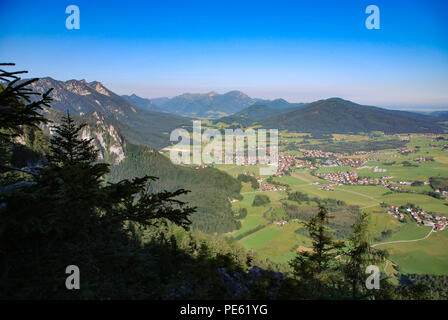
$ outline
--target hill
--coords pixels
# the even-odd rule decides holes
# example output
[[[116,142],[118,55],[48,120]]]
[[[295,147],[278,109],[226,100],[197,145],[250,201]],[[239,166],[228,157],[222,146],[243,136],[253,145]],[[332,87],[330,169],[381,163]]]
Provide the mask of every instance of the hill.
[[[437,117],[442,121],[448,121],[448,111],[435,111],[437,112],[433,112],[430,114]]]
[[[261,119],[259,123],[268,128],[286,129],[290,131],[299,132],[324,133],[352,133],[378,131],[382,131],[386,133],[407,133],[411,132],[420,133],[436,133],[443,132],[445,128],[436,117],[423,115],[410,112],[390,110],[369,106],[360,105],[349,101],[338,98],[325,99],[314,102],[295,110]]]
[[[279,108],[269,107],[263,104],[256,103],[235,114],[235,116],[239,116],[251,120],[258,120],[287,112],[297,109],[302,107],[292,103],[288,105],[296,105],[293,107],[283,108]]]
[[[235,114],[235,115],[250,119],[251,120],[257,120],[271,116],[283,113],[290,109],[278,110],[269,107],[265,105],[258,104],[254,104],[247,108]]]
[[[256,104],[263,105],[264,105],[272,109],[278,110],[295,109],[305,106],[308,103],[291,103],[283,99],[267,100],[260,99],[256,99]]]

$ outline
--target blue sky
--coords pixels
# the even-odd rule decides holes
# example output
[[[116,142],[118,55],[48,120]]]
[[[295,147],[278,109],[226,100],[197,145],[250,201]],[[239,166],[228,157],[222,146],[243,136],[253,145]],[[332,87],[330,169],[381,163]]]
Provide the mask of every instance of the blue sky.
[[[398,0],[342,1],[235,1],[231,0],[187,1],[83,1],[73,0],[67,1],[1,0],[0,5],[0,61],[16,62],[18,68],[29,70],[31,76],[50,76],[58,80],[81,79],[101,81],[107,87],[119,94],[135,93],[144,97],[174,96],[186,92],[199,92],[240,90],[253,97],[266,98],[284,98],[290,101],[305,102],[337,96],[360,103],[399,109],[448,109],[448,1]],[[381,30],[369,30],[365,27],[366,7],[372,3],[380,8]],[[65,26],[65,8],[72,3],[80,8],[80,30],[68,30]]]

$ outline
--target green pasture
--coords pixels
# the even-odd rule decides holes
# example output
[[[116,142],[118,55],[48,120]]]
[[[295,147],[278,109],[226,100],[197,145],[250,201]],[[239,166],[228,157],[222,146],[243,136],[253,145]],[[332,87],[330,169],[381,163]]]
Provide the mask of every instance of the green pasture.
[[[399,272],[404,273],[433,274],[448,274],[448,246],[446,245],[448,242],[448,232],[446,230],[432,233],[430,237],[424,240],[413,242],[392,244],[381,246],[382,249],[387,249],[390,255],[389,259],[399,265]]]

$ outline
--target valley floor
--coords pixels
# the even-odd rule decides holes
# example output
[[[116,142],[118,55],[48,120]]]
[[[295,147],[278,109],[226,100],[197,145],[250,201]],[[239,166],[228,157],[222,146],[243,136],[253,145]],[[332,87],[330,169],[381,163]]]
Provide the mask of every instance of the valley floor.
[[[383,268],[390,275],[397,273],[438,274],[448,274],[448,228],[438,230],[439,223],[448,217],[448,203],[446,195],[429,183],[430,179],[434,177],[448,180],[448,151],[444,150],[447,136],[411,135],[404,148],[388,149],[352,154],[337,155],[336,159],[341,161],[340,165],[334,164],[324,164],[318,153],[313,164],[306,164],[300,136],[290,135],[285,137],[287,148],[280,147],[281,155],[292,155],[296,156],[287,173],[279,174],[271,178],[259,175],[259,165],[238,166],[234,165],[217,165],[218,168],[236,177],[241,174],[251,175],[259,180],[261,185],[259,189],[253,189],[249,183],[243,183],[242,200],[233,202],[232,206],[235,212],[243,208],[247,208],[247,215],[242,221],[242,228],[229,234],[246,247],[255,251],[264,258],[279,262],[287,262],[293,258],[298,250],[303,250],[310,247],[310,241],[302,226],[303,218],[290,218],[285,208],[296,205],[299,212],[309,212],[310,208],[317,205],[313,199],[333,199],[343,201],[346,206],[358,206],[360,210],[368,212],[370,216],[370,229],[372,240],[372,245],[388,251],[390,255]],[[299,203],[288,200],[288,193],[304,193],[310,200]],[[258,193],[269,197],[270,203],[258,207],[251,204]],[[335,213],[343,231],[351,220],[344,211]],[[362,141],[367,138],[363,136],[344,136],[340,135],[335,138],[350,141]],[[339,179],[341,172],[354,176],[354,180],[336,181],[330,179]],[[362,165],[354,166],[346,165],[348,159],[363,159]],[[419,214],[428,216],[420,223],[416,221]],[[360,184],[361,179],[370,179],[368,184]],[[318,145],[320,141],[308,139],[311,143]],[[435,227],[423,225],[422,223],[435,223]],[[379,141],[385,137],[373,138]],[[292,148],[291,144],[298,144]],[[416,212],[415,216],[409,213]]]

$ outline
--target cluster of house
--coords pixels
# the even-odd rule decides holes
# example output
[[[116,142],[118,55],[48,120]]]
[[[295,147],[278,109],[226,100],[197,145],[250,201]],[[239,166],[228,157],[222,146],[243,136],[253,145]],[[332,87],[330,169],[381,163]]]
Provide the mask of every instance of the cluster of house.
[[[442,137],[443,139],[444,135],[443,134],[427,133],[422,133],[424,134],[420,134],[425,137],[430,137],[435,138]]]
[[[353,154],[357,155],[369,155],[379,153],[376,151],[358,151]]]
[[[400,135],[398,136],[399,140],[404,141],[408,141],[410,140],[410,136],[408,135]]]
[[[336,171],[338,172],[326,173],[317,173],[316,175],[326,180],[333,182],[337,184],[357,184],[358,176],[356,172],[346,171]]]
[[[429,156],[423,157],[422,156],[414,160],[416,162],[421,162],[434,161],[434,158],[431,156]]]
[[[338,158],[342,157],[342,155],[337,153],[330,152],[326,152],[319,150],[310,150],[301,148],[297,149],[304,154],[304,157],[323,158]]]
[[[388,187],[390,184],[389,177],[382,177],[380,178],[361,178],[358,180],[358,184],[371,185],[378,185]]]
[[[375,178],[367,177],[358,177],[357,172],[345,171],[337,171],[339,172],[327,173],[317,173],[316,175],[326,180],[330,181],[334,183],[333,185],[376,185],[389,186],[390,184],[388,177]],[[332,190],[330,189],[325,189],[321,188],[324,190]],[[327,187],[331,187],[331,185]]]
[[[396,137],[400,140],[405,141],[409,141],[411,137],[409,134],[404,134],[406,135],[400,134],[384,134],[385,137]]]
[[[397,206],[389,205],[390,209],[387,213],[391,215],[395,218],[400,220],[404,220],[405,218],[404,214],[399,211],[399,207]]]
[[[419,151],[416,149],[410,149],[406,147],[401,147],[403,148],[399,148],[396,150],[402,154],[416,153]]]
[[[205,168],[211,166],[208,164],[202,163],[196,166],[196,169],[200,169]],[[181,164],[182,166],[184,165],[182,164]]]
[[[439,193],[440,193],[442,197],[446,197],[448,196],[448,192],[443,190],[437,189],[435,189],[434,192]]]
[[[278,158],[278,167],[276,173],[277,176],[281,176],[287,174],[285,173],[289,172],[291,167],[296,166],[296,159],[299,157],[295,155],[279,155]]]
[[[367,162],[372,160],[373,159],[361,158],[338,158],[336,159],[328,159],[323,162],[324,165],[329,166],[349,166],[355,168],[359,168],[364,164]]]
[[[331,181],[338,184],[357,184],[356,181],[358,180],[358,176],[356,172],[346,171],[336,171],[338,172],[326,173],[316,173],[316,175],[326,180]]]
[[[260,186],[260,190],[263,191],[286,191],[286,189],[285,187],[272,185],[265,183],[261,183]]]
[[[296,161],[295,167],[298,168],[300,168],[310,166],[312,165],[312,162],[308,160],[304,160],[300,162]]]
[[[406,211],[408,211],[415,221],[424,225],[433,227],[434,230],[439,230],[439,231],[443,230],[448,226],[448,222],[446,218],[438,215],[431,215],[420,209],[415,209],[407,208]]]
[[[281,228],[288,222],[284,220],[281,220],[275,223],[278,224],[280,227]]]
[[[281,186],[277,186],[269,184],[265,182],[262,181],[266,180],[262,177],[257,177],[256,179],[260,186],[259,189],[262,191],[286,191],[286,187]],[[244,172],[243,174],[254,177],[256,176],[252,173]]]
[[[421,209],[407,207],[406,211],[412,218],[416,222],[424,225],[433,227],[433,231],[441,231],[448,227],[448,222],[447,218],[439,215],[432,215],[428,213]],[[389,209],[387,213],[391,215],[395,218],[401,220],[405,220],[405,215],[400,211],[400,207],[392,205],[389,205]]]
[[[413,182],[411,181],[404,181],[398,180],[397,183],[401,185],[412,185]]]

